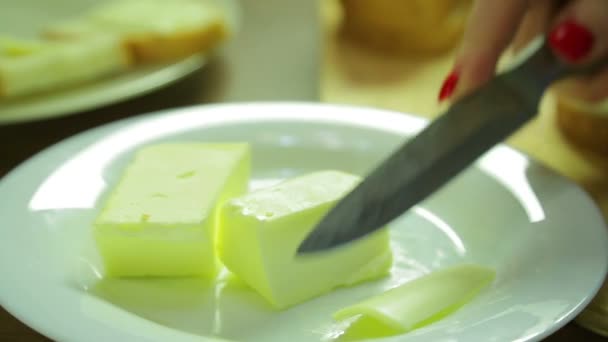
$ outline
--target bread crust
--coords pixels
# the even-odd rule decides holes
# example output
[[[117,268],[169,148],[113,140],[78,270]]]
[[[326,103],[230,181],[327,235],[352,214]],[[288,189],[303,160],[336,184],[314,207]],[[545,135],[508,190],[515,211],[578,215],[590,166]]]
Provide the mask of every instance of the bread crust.
[[[158,63],[181,59],[207,50],[213,47],[227,37],[228,33],[226,25],[222,22],[218,21],[204,28],[189,31],[177,32],[173,34],[165,35],[151,33],[127,38],[125,42],[129,49],[133,59],[137,63],[141,64],[150,63]]]
[[[586,112],[582,109],[569,101],[561,100],[557,100],[556,114],[557,124],[560,130],[566,138],[574,144],[595,152],[608,155],[608,113],[604,115],[595,114]]]
[[[342,12],[342,20],[339,33],[350,40],[390,53],[401,54],[414,52],[429,53],[435,53],[448,50],[457,45],[464,31],[466,16],[451,12],[433,3],[426,3],[426,1],[412,2],[397,0],[341,0]],[[416,17],[406,18],[410,13],[421,5],[430,7],[424,9],[422,15],[429,20],[420,20]],[[419,12],[414,14],[420,16]]]
[[[125,34],[122,40],[124,45],[130,56],[130,60],[135,64],[160,63],[174,61],[188,57],[195,54],[209,50],[229,36],[229,32],[227,24],[222,19],[200,28],[186,31],[180,31],[168,33],[158,33],[148,32],[137,34]],[[91,33],[82,34],[76,31],[75,32],[56,30],[46,30],[43,34],[45,38],[53,40],[76,39],[82,39]]]

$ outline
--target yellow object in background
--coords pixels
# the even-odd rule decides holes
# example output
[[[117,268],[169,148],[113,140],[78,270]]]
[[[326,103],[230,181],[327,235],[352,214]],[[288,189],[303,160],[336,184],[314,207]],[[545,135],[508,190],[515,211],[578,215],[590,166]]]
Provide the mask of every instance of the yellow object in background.
[[[86,39],[99,34],[111,34],[117,36],[127,48],[137,64],[168,62],[188,57],[198,53],[210,51],[232,34],[225,14],[220,7],[212,2],[193,0],[114,0],[100,3],[75,17],[62,22],[54,23],[45,28],[44,36],[53,40]]]
[[[0,98],[10,98],[37,94],[52,90],[70,87],[117,74],[128,69],[131,65],[131,60],[121,42],[111,36],[99,35],[87,40],[61,41],[52,41],[11,38],[0,38]]]
[[[21,40],[9,37],[0,36],[0,58],[11,58],[29,55],[45,47],[44,43],[40,41],[28,40]]]
[[[560,93],[556,100],[556,114],[558,126],[562,133],[572,142],[577,145],[601,155],[608,156],[608,99],[595,103],[589,103],[580,99],[574,98],[563,93]]]
[[[371,47],[393,52],[436,52],[450,49],[458,43],[464,31],[466,21],[471,5],[471,0],[340,0],[343,14],[342,29],[344,34]]]

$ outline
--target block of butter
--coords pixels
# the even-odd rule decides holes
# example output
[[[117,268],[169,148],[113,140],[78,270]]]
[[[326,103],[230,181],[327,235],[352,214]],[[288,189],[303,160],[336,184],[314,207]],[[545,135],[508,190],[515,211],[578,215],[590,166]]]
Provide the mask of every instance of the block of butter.
[[[401,334],[411,331],[436,322],[455,312],[471,301],[487,287],[491,285],[495,278],[495,270],[482,265],[471,263],[464,263],[441,268],[367,299],[340,310],[334,314],[334,318],[339,321],[345,321],[354,318],[342,336],[347,340],[359,340],[372,339]]]
[[[218,252],[221,260],[229,270],[258,292],[276,309],[283,309],[324,294],[338,287],[353,284],[387,275],[392,264],[392,255],[389,245],[389,231],[384,228],[369,236],[344,247],[329,251],[302,256],[296,256],[297,247],[331,207],[360,181],[360,177],[337,171],[320,171],[288,180],[271,187],[252,192],[226,202],[221,211],[221,222],[218,235]]]
[[[145,147],[138,151],[115,188],[111,191],[94,223],[94,236],[108,276],[121,277],[148,276],[214,276],[218,270],[214,249],[215,228],[218,205],[229,198],[241,195],[247,191],[250,168],[250,150],[248,144],[166,143]]]

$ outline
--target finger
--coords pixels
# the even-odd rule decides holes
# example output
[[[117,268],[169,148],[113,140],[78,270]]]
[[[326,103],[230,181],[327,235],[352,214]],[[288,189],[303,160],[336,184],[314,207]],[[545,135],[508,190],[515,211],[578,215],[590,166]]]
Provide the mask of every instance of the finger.
[[[524,48],[536,37],[545,33],[552,22],[552,20],[556,14],[559,7],[559,1],[551,0],[536,0],[530,2],[528,9],[523,19],[511,44],[510,52],[516,54]]]
[[[608,48],[608,1],[604,0],[575,0],[566,6],[560,13],[556,19],[549,35],[549,42],[556,53],[563,59],[568,62],[577,64],[584,63],[597,59],[605,55]]]
[[[483,84],[494,74],[498,59],[513,37],[528,5],[528,0],[477,0],[472,8],[459,52],[456,58],[453,71],[449,74],[441,88],[439,94],[440,101],[461,96]]]

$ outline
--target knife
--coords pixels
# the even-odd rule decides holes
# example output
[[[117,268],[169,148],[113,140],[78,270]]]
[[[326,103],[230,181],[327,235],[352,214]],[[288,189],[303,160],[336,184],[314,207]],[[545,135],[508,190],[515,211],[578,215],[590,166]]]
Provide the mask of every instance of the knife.
[[[536,115],[541,97],[550,84],[565,77],[577,74],[582,75],[597,71],[607,63],[608,59],[584,66],[572,66],[565,63],[553,54],[544,37],[539,37],[529,45],[513,68],[495,77],[479,89],[454,103],[446,113],[442,114],[417,135],[403,144],[369,174],[350,192],[339,201],[320,221],[300,245],[298,249],[299,254],[315,252],[337,247],[365,236],[381,228],[429,196],[470,165],[480,156],[512,134]]]

